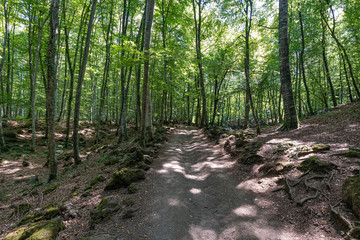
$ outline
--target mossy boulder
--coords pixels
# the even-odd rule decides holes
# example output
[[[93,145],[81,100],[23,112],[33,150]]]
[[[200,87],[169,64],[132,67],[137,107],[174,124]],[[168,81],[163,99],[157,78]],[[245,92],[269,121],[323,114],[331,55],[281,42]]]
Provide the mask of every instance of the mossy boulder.
[[[97,233],[93,235],[92,235],[82,238],[82,240],[117,240],[120,239],[115,236],[111,234],[107,233]]]
[[[342,186],[342,195],[343,199],[353,210],[355,214],[360,217],[360,174],[355,175],[357,176],[347,178]]]
[[[92,228],[97,224],[111,217],[111,214],[118,211],[121,207],[120,206],[114,198],[110,197],[104,197],[98,205],[90,214],[91,219],[90,222],[90,227]]]
[[[42,221],[34,223],[32,223],[27,226],[22,227],[12,232],[5,236],[4,240],[55,240],[59,232],[63,229],[64,229],[64,225],[61,220],[62,219],[57,218],[53,218],[53,219],[46,221]]]
[[[16,225],[19,226],[32,222],[37,222],[43,220],[47,220],[53,218],[58,215],[60,214],[60,207],[56,205],[50,204],[39,210],[28,214]]]
[[[113,173],[111,180],[109,181],[105,187],[105,190],[111,190],[123,187],[128,187],[131,183],[145,179],[145,171],[142,169],[135,169],[123,168]]]
[[[99,175],[97,176],[93,179],[91,181],[89,185],[85,187],[85,191],[90,189],[94,186],[101,182],[104,182],[106,180],[105,177],[101,176],[103,175]]]
[[[314,144],[316,145],[312,145],[311,147],[314,152],[322,152],[330,150],[330,145],[326,144]]]
[[[360,158],[360,149],[350,149],[345,152],[338,154],[345,157],[356,158]]]
[[[44,195],[48,194],[52,192],[57,189],[60,185],[59,183],[52,185],[45,189],[43,192]]]
[[[123,205],[128,206],[132,206],[136,203],[135,202],[134,198],[130,196],[126,196],[123,200],[122,203]]]
[[[151,156],[147,155],[143,155],[143,157],[144,161],[143,159],[144,163],[145,163],[149,165],[153,163],[153,158]]]
[[[128,186],[127,190],[129,194],[133,194],[137,192],[138,190],[139,189],[137,184],[133,183]]]
[[[293,148],[289,149],[289,157],[294,158],[295,158],[307,155],[313,152],[312,148],[308,146],[304,145],[300,145]]]
[[[262,161],[262,157],[256,153],[261,149],[262,145],[262,143],[258,142],[250,142],[245,145],[244,145],[243,149],[240,154],[238,160],[238,162],[249,165],[257,163]]]
[[[334,168],[335,166],[333,163],[321,161],[317,157],[313,156],[311,157],[306,159],[297,166],[297,169],[304,172],[308,171],[321,172],[328,172]]]
[[[136,168],[145,170],[146,171],[150,169],[150,166],[145,163],[143,161],[139,162],[136,166]]]
[[[279,143],[273,150],[273,153],[276,154],[282,154],[289,149],[294,146],[294,144],[290,142],[289,143],[285,142],[281,142],[283,143]]]

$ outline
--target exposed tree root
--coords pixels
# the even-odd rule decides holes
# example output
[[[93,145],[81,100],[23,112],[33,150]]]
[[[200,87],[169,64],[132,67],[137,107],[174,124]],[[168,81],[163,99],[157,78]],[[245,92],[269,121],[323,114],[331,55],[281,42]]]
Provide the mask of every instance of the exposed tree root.
[[[345,235],[345,239],[352,239],[356,238],[357,239],[360,235],[360,228],[355,226],[354,225],[351,221],[344,216],[339,213],[335,208],[342,202],[342,200],[340,201],[334,205],[330,205],[331,211],[331,215],[334,220],[347,230],[346,234]]]
[[[310,173],[307,171],[296,179],[297,180],[290,180],[286,175],[285,178],[285,189],[288,193],[290,197],[296,204],[300,206],[304,204],[306,201],[317,198],[322,192],[320,188],[320,187],[326,183],[331,192],[330,184],[330,180],[331,181],[333,177],[333,173],[332,173],[328,175],[318,175],[306,176]],[[306,196],[298,200],[294,193],[294,192],[293,188],[300,183],[303,182],[307,191],[311,190],[316,193],[312,195]],[[317,186],[312,186],[314,185],[309,184],[309,181],[313,179],[322,179],[321,183]]]

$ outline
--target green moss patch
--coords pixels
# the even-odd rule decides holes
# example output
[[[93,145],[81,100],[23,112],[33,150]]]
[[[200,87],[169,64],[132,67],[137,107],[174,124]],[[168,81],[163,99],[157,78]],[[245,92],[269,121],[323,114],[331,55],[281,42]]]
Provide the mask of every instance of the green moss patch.
[[[55,184],[51,186],[50,186],[43,191],[44,196],[45,195],[50,193],[57,189],[60,185],[58,182],[57,184]]]
[[[336,166],[332,163],[321,161],[318,158],[314,156],[311,157],[306,159],[297,166],[297,169],[304,172],[308,171],[321,172],[327,172],[331,170]]]
[[[128,186],[132,183],[140,180],[144,180],[145,178],[145,171],[142,169],[135,169],[123,168],[118,171],[114,172],[111,179],[107,184],[105,187],[105,190],[111,190],[123,187],[127,187]]]
[[[23,227],[18,229],[13,232],[12,232],[5,236],[4,240],[41,240],[55,240],[59,232],[63,229],[64,229],[64,225],[60,219],[58,218],[54,218],[48,221],[42,221],[30,224],[29,226]]]
[[[350,149],[345,152],[337,154],[345,157],[356,158],[360,158],[360,149]]]
[[[26,215],[17,225],[18,226],[26,224],[32,222],[37,222],[43,220],[47,220],[52,218],[56,216],[60,213],[60,207],[52,204],[50,204],[38,211],[36,211]]]
[[[90,225],[92,228],[97,224],[104,220],[105,220],[111,217],[111,214],[119,210],[120,209],[120,205],[118,204],[116,200],[110,197],[104,197],[98,205],[90,214],[91,218]]]
[[[353,177],[347,178],[342,186],[342,192],[343,200],[352,208],[356,215],[357,214],[360,218],[360,174],[357,175]]]

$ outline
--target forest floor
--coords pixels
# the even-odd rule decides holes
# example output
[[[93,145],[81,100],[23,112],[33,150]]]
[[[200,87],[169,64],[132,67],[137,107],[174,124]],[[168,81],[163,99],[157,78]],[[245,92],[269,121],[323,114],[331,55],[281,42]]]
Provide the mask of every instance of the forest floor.
[[[168,129],[168,141],[160,144],[153,144],[145,150],[154,160],[144,182],[137,183],[138,191],[132,195],[124,188],[104,192],[104,187],[114,171],[120,167],[118,162],[109,162],[110,156],[118,154],[120,158],[136,144],[136,137],[119,147],[115,136],[116,128],[112,125],[106,125],[101,131],[102,138],[99,144],[93,145],[94,126],[84,121],[81,126],[82,150],[81,154],[83,163],[79,167],[72,166],[71,149],[63,148],[64,130],[64,123],[59,124],[57,130],[59,169],[59,176],[57,182],[47,183],[48,169],[42,166],[46,163],[46,143],[42,138],[45,129],[39,128],[36,152],[30,152],[31,126],[25,122],[7,120],[5,127],[6,141],[10,150],[0,155],[0,239],[16,228],[16,223],[23,218],[26,212],[13,214],[15,207],[22,203],[28,203],[31,207],[29,211],[35,211],[51,203],[61,206],[70,204],[74,213],[69,215],[64,209],[59,214],[66,228],[60,232],[57,239],[78,239],[98,233],[109,233],[117,239],[300,239],[343,239],[345,232],[331,216],[330,206],[335,204],[341,200],[341,187],[346,178],[360,172],[360,159],[336,155],[350,148],[360,149],[360,103],[345,105],[328,112],[303,120],[300,129],[283,132],[276,131],[277,127],[269,127],[262,129],[262,134],[249,139],[250,142],[259,142],[263,145],[258,153],[262,160],[252,165],[239,163],[238,155],[223,147],[228,140],[234,150],[234,137],[239,131],[222,134],[216,144],[204,132],[193,127],[180,126]],[[295,167],[310,156],[315,156],[321,161],[333,163],[335,167],[323,178],[327,181],[316,198],[307,200],[302,204],[295,204],[300,200],[315,193],[305,189],[305,184],[294,187],[290,198],[286,188],[286,179],[297,180],[303,173]],[[90,228],[91,213],[104,196],[109,196],[121,203],[131,198],[132,206],[124,203],[120,210],[113,213],[93,228]],[[329,144],[331,150],[317,153],[310,152],[298,157],[296,150],[303,146],[309,147],[318,143]],[[337,207],[338,211],[354,222],[358,221],[345,204],[341,202]],[[100,182],[88,189],[89,183],[100,174],[106,181]],[[134,217],[125,220],[123,214],[128,209],[134,210]],[[280,152],[274,151],[279,145],[289,147]],[[285,167],[280,169],[275,168],[280,160]],[[130,137],[135,136],[134,128],[130,128]],[[46,193],[53,186],[57,186],[53,191]]]

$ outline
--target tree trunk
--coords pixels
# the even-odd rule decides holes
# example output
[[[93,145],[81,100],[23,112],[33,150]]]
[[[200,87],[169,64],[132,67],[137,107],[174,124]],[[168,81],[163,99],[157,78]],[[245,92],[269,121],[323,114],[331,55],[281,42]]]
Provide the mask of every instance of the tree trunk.
[[[292,89],[289,62],[289,52],[288,29],[288,0],[279,0],[279,47],[280,69],[281,91],[282,92],[284,109],[285,114],[284,119],[284,123],[281,128],[282,130],[295,129],[298,127],[298,123],[297,118]]]
[[[59,16],[59,0],[52,0],[50,10],[50,38],[48,51],[47,74],[47,113],[48,121],[47,119],[48,127],[48,157],[50,173],[49,174],[49,182],[57,178],[57,163],[56,154],[55,131],[55,122],[56,104],[57,72],[57,62],[58,64],[57,55],[58,34]]]
[[[306,95],[308,107],[310,112],[310,115],[313,115],[314,113],[313,109],[311,105],[309,89],[307,83],[305,71],[304,61],[305,43],[304,35],[302,18],[301,11],[299,11],[299,16],[301,32],[302,45],[302,49],[300,55],[300,59],[302,75],[304,86],[306,91]]]
[[[142,106],[142,110],[141,133],[141,137],[140,141],[142,146],[145,146],[145,139],[147,135],[152,136],[152,128],[151,101],[149,83],[149,70],[150,54],[151,32],[154,12],[155,0],[147,0],[146,5],[145,23],[144,40],[144,72],[143,87]]]
[[[207,128],[208,126],[208,117],[207,112],[206,95],[205,86],[203,72],[202,60],[201,49],[201,31],[202,19],[201,15],[202,9],[202,0],[200,0],[196,3],[198,6],[198,16],[197,18],[195,0],[192,0],[193,5],[194,19],[195,24],[196,46],[196,53],[199,72],[199,81],[201,89],[202,105],[202,115],[200,127],[203,128],[203,127]]]
[[[74,151],[74,161],[76,165],[80,164],[81,162],[79,150],[79,141],[78,137],[79,123],[80,105],[81,101],[81,97],[82,85],[85,73],[87,60],[89,52],[90,43],[92,30],[93,26],[95,13],[97,4],[97,0],[93,0],[92,3],[91,11],[88,26],[85,44],[85,46],[82,59],[82,63],[80,67],[78,83],[76,93],[75,105],[74,116],[73,137]]]
[[[335,93],[332,82],[328,66],[327,58],[326,53],[326,46],[325,31],[325,27],[323,22],[322,25],[322,29],[323,27],[322,36],[322,51],[323,63],[324,63],[326,79],[329,85],[331,93],[332,103],[333,101],[333,106],[336,107],[337,105],[337,103]]]

